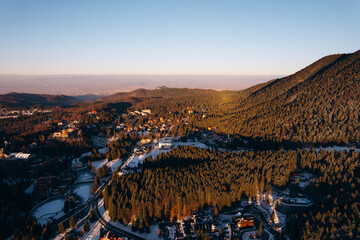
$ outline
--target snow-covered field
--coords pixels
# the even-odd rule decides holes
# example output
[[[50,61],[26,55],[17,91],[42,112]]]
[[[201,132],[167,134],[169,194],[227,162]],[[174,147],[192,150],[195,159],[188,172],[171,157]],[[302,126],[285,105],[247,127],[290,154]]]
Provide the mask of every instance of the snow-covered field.
[[[109,162],[106,163],[106,164],[111,170],[112,171],[116,170],[116,168],[120,166],[122,163],[123,162],[122,159],[116,159],[114,160],[113,160]]]
[[[56,198],[39,206],[33,213],[33,216],[37,219],[38,223],[42,224],[46,224],[47,221],[52,219],[56,219],[64,215],[63,209],[64,205],[64,198]]]
[[[93,174],[86,169],[85,171],[80,171],[76,179],[76,181],[89,181],[94,180],[94,174]]]
[[[80,183],[73,186],[72,193],[74,193],[78,195],[81,199],[81,203],[83,204],[88,200],[91,195],[91,188],[93,184],[94,183]]]
[[[107,147],[102,148],[98,149],[98,152],[102,154],[105,154],[107,150]]]
[[[92,166],[94,166],[96,170],[101,167],[108,162],[107,161],[106,159],[102,159],[104,160],[100,160],[91,162]]]
[[[116,168],[120,166],[122,163],[122,159],[117,159],[110,161],[106,160],[108,159],[102,159],[104,160],[100,160],[92,162],[92,166],[94,166],[96,170],[101,167],[105,165],[107,165],[111,170],[112,171],[116,170]]]

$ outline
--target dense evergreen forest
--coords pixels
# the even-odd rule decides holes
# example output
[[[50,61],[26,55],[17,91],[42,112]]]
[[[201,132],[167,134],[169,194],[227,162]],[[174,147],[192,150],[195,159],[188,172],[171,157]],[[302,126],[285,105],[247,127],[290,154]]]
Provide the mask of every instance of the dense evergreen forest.
[[[359,117],[360,91],[360,51],[350,54],[341,54],[328,56],[323,58],[294,74],[286,77],[270,81],[239,92],[224,91],[200,93],[195,96],[182,96],[169,98],[165,101],[161,99],[153,99],[142,102],[135,106],[152,109],[156,114],[163,114],[167,112],[181,112],[189,108],[207,115],[198,115],[193,122],[194,126],[205,128],[209,126],[215,127],[216,131],[228,134],[237,134],[255,139],[271,141],[281,143],[286,141],[298,146],[306,144],[329,145],[334,144],[338,145],[353,144],[360,142],[360,121]]]
[[[288,151],[277,151],[229,153],[187,146],[183,146],[172,150],[168,153],[159,155],[155,159],[149,158],[144,162],[143,171],[115,177],[110,186],[106,187],[104,194],[105,205],[112,219],[125,223],[132,222],[134,228],[143,231],[155,220],[172,220],[187,216],[193,211],[212,206],[216,215],[222,210],[243,199],[255,199],[257,193],[264,192],[271,194],[273,187],[282,188],[289,184],[290,174],[299,169],[313,172],[316,176],[305,191],[313,198],[315,205],[309,214],[291,215],[286,232],[295,238],[308,239],[349,239],[353,237],[360,237],[360,207],[358,202],[360,185],[358,160],[360,155],[354,151],[346,152],[336,152],[322,151],[318,153],[306,150]]]

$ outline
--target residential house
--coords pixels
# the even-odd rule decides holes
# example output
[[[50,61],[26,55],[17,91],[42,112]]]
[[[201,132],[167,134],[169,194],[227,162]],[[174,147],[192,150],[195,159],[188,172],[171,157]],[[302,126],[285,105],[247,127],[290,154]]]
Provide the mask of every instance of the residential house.
[[[254,227],[254,221],[255,219],[253,215],[251,214],[245,213],[247,214],[244,214],[240,217],[235,219],[237,220],[236,224],[239,229],[244,228],[249,228]]]
[[[46,177],[40,177],[37,181],[35,185],[32,193],[34,197],[39,198],[45,198],[49,197],[52,191],[52,188],[54,184],[54,176],[48,176]]]
[[[151,110],[149,109],[146,109],[142,110],[142,114],[143,113],[150,115],[151,114]]]
[[[160,150],[161,149],[169,149],[173,146],[171,140],[165,139],[160,139],[158,145]]]

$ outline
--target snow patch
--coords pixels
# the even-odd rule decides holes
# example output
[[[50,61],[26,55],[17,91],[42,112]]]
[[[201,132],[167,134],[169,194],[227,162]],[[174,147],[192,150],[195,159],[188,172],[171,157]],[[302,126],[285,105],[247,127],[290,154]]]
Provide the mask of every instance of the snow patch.
[[[92,166],[94,166],[96,170],[104,165],[108,162],[106,159],[102,159],[104,160],[100,160],[91,162]]]
[[[43,204],[34,210],[33,215],[37,220],[39,224],[45,224],[53,219],[57,219],[61,217],[66,213],[63,212],[64,202],[64,198],[58,198],[51,200]]]

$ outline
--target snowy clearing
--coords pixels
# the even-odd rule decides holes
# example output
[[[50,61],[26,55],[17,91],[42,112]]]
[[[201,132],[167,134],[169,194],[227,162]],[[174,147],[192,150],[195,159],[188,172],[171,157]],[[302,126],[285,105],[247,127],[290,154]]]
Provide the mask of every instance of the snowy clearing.
[[[100,160],[91,162],[92,166],[94,166],[96,170],[101,167],[108,162],[107,161],[106,159],[102,159],[104,160]]]
[[[98,152],[102,154],[105,154],[107,150],[107,147],[102,148],[98,149]]]
[[[83,204],[88,200],[91,195],[91,188],[93,184],[94,183],[78,183],[80,184],[75,184],[72,190],[72,193],[74,193],[78,195],[81,199],[81,203]]]
[[[40,224],[46,224],[48,220],[56,219],[59,218],[64,215],[63,209],[64,205],[64,198],[55,198],[57,199],[50,200],[50,201],[43,204],[34,210],[33,215],[37,220]]]
[[[90,181],[94,180],[94,174],[90,172],[86,169],[84,172],[84,170],[80,171],[76,179],[76,181]]]

